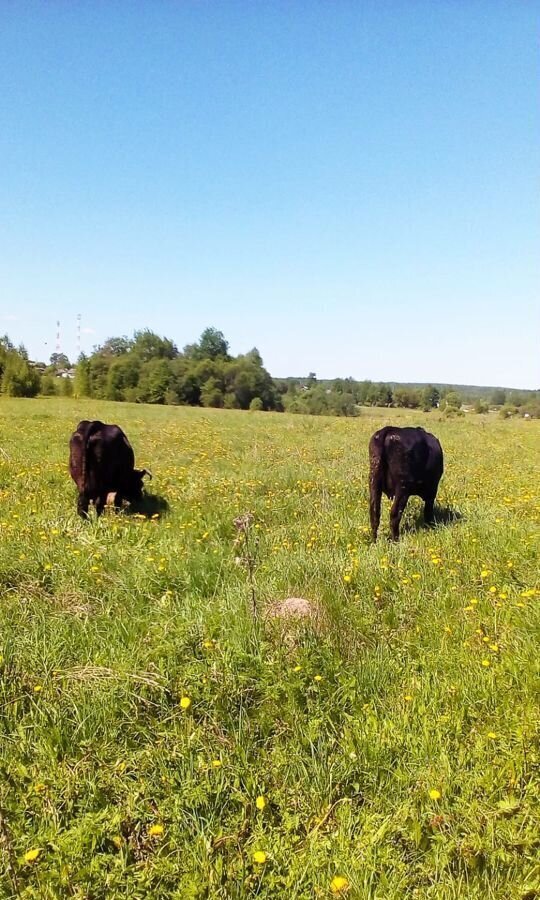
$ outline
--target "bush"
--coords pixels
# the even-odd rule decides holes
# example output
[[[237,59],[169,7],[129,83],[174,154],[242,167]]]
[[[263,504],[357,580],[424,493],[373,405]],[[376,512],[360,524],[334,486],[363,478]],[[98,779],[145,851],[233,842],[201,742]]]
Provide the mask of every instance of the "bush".
[[[250,411],[263,411],[264,407],[262,399],[259,397],[254,397],[251,401],[249,407]]]
[[[476,414],[485,414],[489,412],[489,405],[484,401],[479,399],[475,401],[473,409]]]
[[[515,416],[519,414],[519,410],[517,407],[510,404],[504,404],[499,411],[499,416],[504,419]]]
[[[55,377],[49,374],[41,376],[40,394],[43,396],[53,396],[56,394],[55,383]]]

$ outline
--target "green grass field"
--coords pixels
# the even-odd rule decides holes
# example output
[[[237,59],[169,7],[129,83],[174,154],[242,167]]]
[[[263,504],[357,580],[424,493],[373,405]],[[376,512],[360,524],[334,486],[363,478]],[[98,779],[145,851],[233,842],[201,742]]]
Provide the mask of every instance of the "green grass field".
[[[0,897],[48,898],[325,898],[531,898],[540,896],[539,598],[540,422],[471,416],[455,420],[404,411],[367,410],[355,420],[52,400],[1,400],[0,408]],[[446,470],[437,501],[460,515],[431,531],[421,527],[421,503],[410,500],[399,545],[388,542],[388,502],[384,503],[380,541],[373,547],[368,535],[367,444],[370,434],[385,421],[425,424],[444,444]],[[85,523],[76,516],[74,486],[67,471],[68,437],[81,417],[120,423],[134,446],[137,463],[154,471],[149,490],[170,504],[149,518],[113,513]],[[322,615],[311,626],[287,626],[265,617],[269,605],[291,595],[318,603]],[[248,538],[256,549],[256,617],[234,519],[248,510],[255,516]]]

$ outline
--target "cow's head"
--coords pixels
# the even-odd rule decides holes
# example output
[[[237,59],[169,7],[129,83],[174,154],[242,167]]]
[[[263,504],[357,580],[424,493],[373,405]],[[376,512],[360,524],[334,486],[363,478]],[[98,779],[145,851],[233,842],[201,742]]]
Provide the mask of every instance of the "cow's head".
[[[140,501],[142,498],[142,493],[144,484],[143,480],[146,474],[151,480],[152,476],[151,474],[147,469],[140,470],[134,469],[131,474],[130,481],[126,494],[128,499],[131,501]]]

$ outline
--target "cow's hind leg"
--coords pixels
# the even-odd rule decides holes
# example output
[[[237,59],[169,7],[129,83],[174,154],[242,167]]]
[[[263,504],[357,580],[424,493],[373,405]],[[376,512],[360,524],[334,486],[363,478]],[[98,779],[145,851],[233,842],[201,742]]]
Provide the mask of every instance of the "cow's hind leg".
[[[370,518],[372,537],[373,541],[376,541],[378,529],[380,521],[381,505],[381,496],[382,492],[379,484],[375,482],[372,482],[370,488]]]
[[[408,495],[405,493],[396,493],[391,509],[390,515],[391,535],[393,540],[395,541],[399,540],[399,532],[400,522],[408,500]]]
[[[102,514],[106,503],[106,494],[105,497],[99,496],[101,497],[96,498],[95,502],[96,514],[98,518]]]
[[[435,526],[434,510],[434,506],[436,494],[436,491],[427,495],[424,499],[425,503],[424,512],[424,521],[426,525],[431,526]]]
[[[83,518],[88,518],[89,499],[84,493],[80,493],[78,497],[77,504],[77,511],[79,515]]]

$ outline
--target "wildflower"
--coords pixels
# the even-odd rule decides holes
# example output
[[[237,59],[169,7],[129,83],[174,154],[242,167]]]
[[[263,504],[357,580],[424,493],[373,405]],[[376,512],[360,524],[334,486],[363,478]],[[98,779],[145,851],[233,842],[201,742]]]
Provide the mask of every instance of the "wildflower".
[[[491,731],[487,733],[487,737],[491,739],[496,739],[498,735],[495,732]]]
[[[221,760],[217,759],[213,759],[211,763],[212,767],[216,769],[221,767],[223,765],[222,764]]]
[[[267,804],[265,797],[263,795],[259,795],[256,799],[256,807],[259,811],[263,811]]]
[[[315,681],[318,682],[322,681],[323,679],[324,678],[320,675],[315,675],[314,678]]]
[[[349,881],[343,876],[336,875],[332,880],[330,885],[330,889],[333,894],[337,894],[347,892],[350,886]]]
[[[34,789],[36,793],[40,793],[46,789],[46,785],[43,783],[39,782],[34,785]]]
[[[438,801],[441,797],[441,793],[439,790],[435,789],[431,789],[429,792],[429,796],[431,800],[436,801]]]
[[[123,842],[123,838],[119,835],[113,835],[111,839],[114,845],[117,849],[121,849]]]
[[[482,663],[481,661],[482,666],[486,668],[490,666],[490,664],[491,664],[489,659],[482,659]]]
[[[296,672],[300,672],[302,670],[302,666],[300,665],[298,665],[294,667],[293,671]]]
[[[408,694],[407,694],[405,695],[404,696],[404,700],[408,702],[412,701],[412,695]]]
[[[43,690],[43,686],[40,684],[36,684],[33,689],[35,693],[39,693],[40,692]]]
[[[257,864],[261,865],[265,863],[267,859],[267,855],[264,851],[258,850],[253,853],[253,861]]]
[[[180,700],[180,706],[182,710],[186,710],[187,711],[190,707],[192,702],[190,698],[186,696],[182,696]]]
[[[151,826],[148,830],[148,837],[161,837],[164,832],[164,825],[158,823]]]
[[[32,863],[37,859],[41,852],[41,848],[35,848],[27,851],[24,855],[24,861],[27,863]]]

